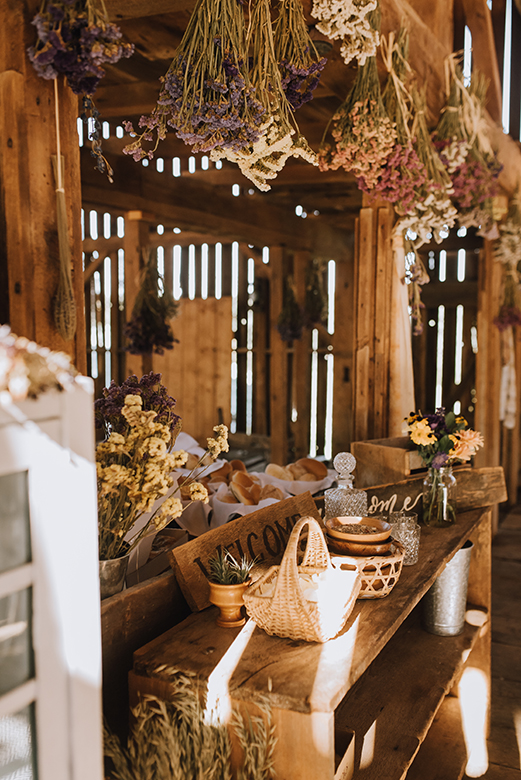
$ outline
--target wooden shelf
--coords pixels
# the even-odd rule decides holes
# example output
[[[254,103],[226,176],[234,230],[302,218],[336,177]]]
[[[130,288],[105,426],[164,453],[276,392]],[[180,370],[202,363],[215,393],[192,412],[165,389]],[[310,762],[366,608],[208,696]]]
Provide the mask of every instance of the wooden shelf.
[[[455,637],[441,637],[426,632],[421,627],[419,610],[415,610],[347,695],[335,713],[335,726],[354,730],[356,734],[355,766],[359,766],[365,734],[374,735],[374,749],[372,758],[365,758],[368,765],[354,773],[357,780],[378,780],[404,777],[429,730],[437,712],[461,671],[465,661],[483,631],[488,630],[488,625],[479,628],[465,624],[464,633]]]

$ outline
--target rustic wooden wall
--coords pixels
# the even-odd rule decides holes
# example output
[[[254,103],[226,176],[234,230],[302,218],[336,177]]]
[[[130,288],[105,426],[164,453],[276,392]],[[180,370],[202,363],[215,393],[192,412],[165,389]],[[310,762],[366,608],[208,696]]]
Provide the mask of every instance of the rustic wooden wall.
[[[59,271],[55,188],[51,157],[57,153],[54,82],[38,77],[26,55],[26,49],[35,42],[35,31],[30,22],[40,5],[39,0],[0,0],[0,24],[3,42],[0,48],[0,192],[0,321],[9,323],[13,331],[52,349],[68,351],[80,372],[86,373],[86,343],[83,292],[80,210],[80,175],[77,131],[78,99],[60,78],[58,83],[61,147],[65,163],[64,185],[66,193],[69,239],[72,255],[73,287],[77,310],[77,327],[75,339],[66,343],[55,329],[52,312],[52,303],[58,285]]]

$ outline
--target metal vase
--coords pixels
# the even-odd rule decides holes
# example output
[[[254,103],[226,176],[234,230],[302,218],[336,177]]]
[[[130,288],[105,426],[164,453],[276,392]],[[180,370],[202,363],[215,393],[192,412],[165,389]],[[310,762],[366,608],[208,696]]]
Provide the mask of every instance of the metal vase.
[[[468,539],[462,547],[454,556],[423,598],[423,626],[428,632],[443,636],[454,636],[462,633],[464,627],[469,569],[473,543]]]
[[[123,557],[101,561],[99,561],[100,590],[101,600],[113,595],[122,591],[124,584],[129,561],[129,556],[128,554]]]

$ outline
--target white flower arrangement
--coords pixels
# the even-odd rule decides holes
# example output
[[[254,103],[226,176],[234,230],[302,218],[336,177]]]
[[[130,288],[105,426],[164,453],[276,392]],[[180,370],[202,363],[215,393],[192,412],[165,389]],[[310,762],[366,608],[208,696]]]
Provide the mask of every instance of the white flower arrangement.
[[[314,0],[312,15],[319,20],[316,26],[317,30],[332,40],[342,39],[341,54],[346,64],[356,59],[360,65],[364,64],[368,57],[375,56],[380,40],[379,32],[372,27],[367,16],[379,6],[377,0]]]

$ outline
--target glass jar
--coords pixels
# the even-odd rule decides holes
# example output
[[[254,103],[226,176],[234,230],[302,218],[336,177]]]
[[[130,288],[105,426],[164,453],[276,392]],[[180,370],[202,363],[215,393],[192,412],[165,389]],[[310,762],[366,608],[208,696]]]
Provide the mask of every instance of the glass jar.
[[[446,527],[456,522],[455,508],[456,504],[456,480],[452,472],[452,467],[448,466],[437,469],[429,468],[423,483],[423,524],[430,526]]]
[[[353,488],[353,478],[352,472],[356,465],[356,458],[350,453],[340,453],[335,456],[334,465],[338,475],[337,479],[338,487],[326,490],[324,494],[324,507],[325,519],[344,516],[353,517],[363,517],[367,515],[368,500],[366,491]]]

